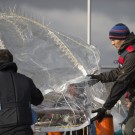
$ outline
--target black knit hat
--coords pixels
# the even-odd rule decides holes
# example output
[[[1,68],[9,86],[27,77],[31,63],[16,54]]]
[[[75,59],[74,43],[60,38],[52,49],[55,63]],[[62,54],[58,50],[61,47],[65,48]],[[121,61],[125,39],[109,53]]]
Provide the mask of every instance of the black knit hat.
[[[129,36],[130,32],[129,28],[124,24],[120,23],[118,24],[117,24],[113,27],[112,28],[109,32],[109,38],[112,39],[124,40]]]

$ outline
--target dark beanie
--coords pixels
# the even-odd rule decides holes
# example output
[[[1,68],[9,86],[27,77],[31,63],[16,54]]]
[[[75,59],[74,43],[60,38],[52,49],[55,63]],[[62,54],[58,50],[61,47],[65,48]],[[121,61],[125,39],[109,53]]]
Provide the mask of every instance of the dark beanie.
[[[109,32],[109,38],[112,39],[124,40],[129,36],[130,32],[129,28],[124,24],[120,23],[118,24],[117,24],[113,27],[112,28]]]

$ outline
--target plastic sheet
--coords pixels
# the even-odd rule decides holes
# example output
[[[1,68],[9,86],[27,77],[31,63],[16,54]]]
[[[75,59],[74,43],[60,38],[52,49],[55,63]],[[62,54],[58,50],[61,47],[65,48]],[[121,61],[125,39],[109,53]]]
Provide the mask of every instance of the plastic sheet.
[[[98,49],[92,45],[88,45],[84,42],[76,38],[64,35],[49,28],[41,23],[30,18],[15,14],[14,12],[0,12],[0,48],[8,48],[12,52],[14,56],[14,60],[18,66],[18,72],[22,73],[32,78],[36,85],[42,92],[44,96],[44,100],[42,104],[38,106],[32,106],[33,110],[37,113],[38,117],[38,121],[36,124],[36,130],[40,132],[55,131],[68,131],[80,129],[86,126],[90,123],[90,119],[91,115],[90,113],[92,108],[101,106],[100,102],[101,102],[100,98],[105,88],[100,82],[96,83],[95,80],[92,80],[85,75],[95,73],[100,70],[98,65],[100,58]]]

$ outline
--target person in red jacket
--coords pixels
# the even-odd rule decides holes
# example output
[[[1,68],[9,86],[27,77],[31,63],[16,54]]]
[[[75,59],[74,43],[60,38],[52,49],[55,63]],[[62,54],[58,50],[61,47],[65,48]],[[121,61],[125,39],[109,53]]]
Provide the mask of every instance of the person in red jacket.
[[[124,135],[135,135],[135,110],[134,112],[135,104],[134,98],[135,94],[135,36],[133,32],[130,32],[129,28],[124,24],[123,23],[119,23],[112,27],[110,31],[109,32],[109,37],[113,46],[118,50],[119,58],[118,57],[119,67],[108,72],[104,72],[96,75],[87,75],[89,76],[93,79],[98,79],[96,80],[103,82],[101,83],[110,82],[114,82],[114,84],[111,89],[111,91],[102,108],[97,109],[92,111],[94,114],[96,111],[97,115],[93,118],[90,120],[93,121],[97,120],[100,122],[101,122],[105,115],[106,111],[111,109],[124,94],[126,91],[130,90],[130,93],[132,97],[132,105],[130,106],[129,113],[130,114],[129,117],[128,121],[126,122],[125,133]]]
[[[127,92],[124,94],[125,100],[125,106],[127,110],[128,112],[129,110],[129,109],[132,103],[132,98],[129,92]]]
[[[33,135],[33,132],[31,128],[32,120],[31,104],[35,105],[39,105],[43,100],[43,96],[41,92],[35,85],[33,81],[28,77],[22,74],[17,72],[17,66],[13,61],[13,56],[10,52],[9,50],[5,49],[1,50],[0,51],[0,135]]]

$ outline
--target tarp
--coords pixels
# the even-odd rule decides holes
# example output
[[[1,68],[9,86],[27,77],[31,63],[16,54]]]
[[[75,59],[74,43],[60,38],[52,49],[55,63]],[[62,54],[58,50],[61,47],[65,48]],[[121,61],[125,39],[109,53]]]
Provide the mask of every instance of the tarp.
[[[50,28],[45,25],[28,17],[21,16],[16,14],[12,12],[8,13],[0,12],[0,47],[9,49],[14,55],[14,60],[18,66],[18,72],[22,73],[32,78],[36,85],[42,92],[44,96],[44,100],[42,104],[38,106],[32,106],[32,109],[37,113],[38,117],[38,121],[35,126],[42,132],[53,131],[67,131],[80,129],[90,124],[91,109],[96,107],[97,108],[101,106],[100,102],[104,102],[100,98],[103,93],[105,89],[104,85],[99,82],[95,84],[94,80],[92,80],[85,75],[96,73],[100,71],[99,65],[100,57],[98,49],[93,45],[88,45],[83,41],[77,38],[69,36],[59,32],[57,32]]]

